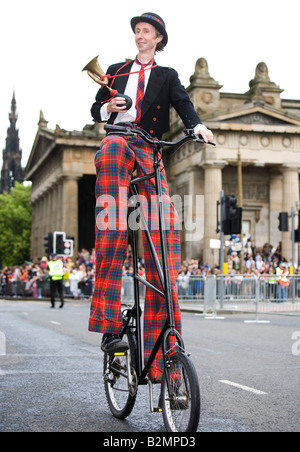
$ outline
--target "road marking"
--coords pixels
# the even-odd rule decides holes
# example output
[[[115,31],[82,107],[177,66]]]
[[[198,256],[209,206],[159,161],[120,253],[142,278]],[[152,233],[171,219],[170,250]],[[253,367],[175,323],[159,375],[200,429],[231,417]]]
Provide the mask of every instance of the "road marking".
[[[55,321],[51,321],[49,322],[55,325],[61,325],[61,323]]]
[[[5,333],[0,331],[0,355],[2,356],[6,355],[6,338]]]
[[[266,395],[268,394],[264,392],[256,389],[252,388],[236,383],[226,380],[219,380],[220,383],[226,384],[237,388],[240,389],[253,393],[257,395]]]

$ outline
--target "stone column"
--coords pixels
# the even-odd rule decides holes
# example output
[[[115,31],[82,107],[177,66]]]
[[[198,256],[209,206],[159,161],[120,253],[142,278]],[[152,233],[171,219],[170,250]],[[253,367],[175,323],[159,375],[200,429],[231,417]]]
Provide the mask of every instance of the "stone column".
[[[269,241],[273,246],[277,246],[281,240],[281,233],[277,227],[278,223],[278,218],[279,214],[282,210],[283,200],[283,177],[280,171],[275,169],[270,170],[269,189]]]
[[[33,254],[34,257],[39,256],[44,256],[45,253],[44,248],[44,235],[43,223],[42,219],[44,214],[44,210],[43,201],[42,197],[39,197],[37,201],[37,205],[36,216],[37,216],[39,225],[38,226],[38,239],[37,254]]]
[[[58,215],[58,211],[59,207],[58,202],[58,185],[56,182],[52,187],[51,193],[52,193],[51,199],[52,197],[51,206],[51,213],[52,211],[51,220],[52,230],[53,232],[59,230],[58,227],[58,220],[57,222]]]
[[[36,201],[35,201],[31,203],[32,207],[32,216],[31,237],[31,257],[36,255],[38,254],[38,250],[39,224],[39,219],[37,213],[38,205],[39,203],[37,199]]]
[[[49,200],[49,195],[48,191],[45,191],[43,194],[43,217],[42,221],[43,227],[43,234],[45,235],[49,233],[47,232],[51,232],[49,228],[49,214],[48,210]]]
[[[186,257],[191,258],[198,259],[202,253],[204,234],[204,192],[203,169],[196,166],[187,168],[188,178],[188,192],[184,195],[182,200],[183,204],[184,221],[183,226],[185,229],[184,233],[185,237],[185,253]]]
[[[222,169],[226,166],[226,162],[222,161],[216,161],[204,164],[205,174],[205,188],[204,193],[205,197],[204,204],[204,253],[203,257],[204,262],[211,262],[210,239],[215,239],[219,238],[216,231],[217,227],[217,202],[220,197],[220,192],[222,189]]]
[[[56,216],[57,224],[56,226],[58,231],[61,231],[62,229],[62,213],[63,207],[62,202],[63,182],[60,178],[57,183],[57,212]]]
[[[291,213],[291,209],[292,207],[296,208],[295,202],[299,200],[299,170],[298,166],[287,165],[289,166],[283,167],[283,194],[282,211],[285,212]],[[291,220],[289,223],[289,232],[282,232],[282,256],[290,261],[292,257],[291,225]],[[295,257],[297,263],[298,260],[298,247],[294,247],[296,248]],[[296,216],[295,223],[296,229],[298,225],[298,220]]]
[[[62,231],[66,232],[66,234],[70,236],[74,236],[75,240],[74,245],[74,255],[77,255],[78,249],[78,238],[79,240],[78,231],[78,183],[79,177],[72,175],[68,176],[64,176],[63,180],[62,193],[62,221],[61,223],[62,227]]]

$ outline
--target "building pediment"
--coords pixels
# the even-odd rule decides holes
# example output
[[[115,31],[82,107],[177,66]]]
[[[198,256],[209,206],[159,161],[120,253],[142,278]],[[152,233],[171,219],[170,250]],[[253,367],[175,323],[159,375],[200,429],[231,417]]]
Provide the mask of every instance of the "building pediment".
[[[249,114],[242,115],[235,117],[226,119],[221,122],[227,122],[239,124],[251,124],[274,125],[290,125],[290,123],[286,121],[276,117],[257,111]]]
[[[31,176],[35,171],[47,158],[55,146],[55,135],[49,131],[44,131],[46,130],[39,129],[37,133],[25,171],[25,179],[29,181]]]
[[[256,125],[285,126],[296,126],[300,127],[300,119],[284,112],[273,108],[274,107],[269,106],[262,102],[255,102],[254,104],[250,104],[242,109],[234,110],[224,113],[220,112],[208,119],[210,121],[224,123],[226,123]]]

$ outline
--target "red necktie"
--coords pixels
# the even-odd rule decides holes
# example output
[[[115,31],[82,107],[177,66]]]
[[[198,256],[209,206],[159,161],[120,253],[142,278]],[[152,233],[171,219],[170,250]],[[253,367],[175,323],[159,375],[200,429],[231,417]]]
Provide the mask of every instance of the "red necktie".
[[[142,64],[138,61],[137,57],[135,61],[135,62],[140,65],[141,65],[141,71],[139,72],[139,76],[137,88],[136,105],[137,116],[136,117],[135,123],[140,123],[141,119],[142,106],[143,102],[145,85],[145,75],[144,71],[147,65],[146,64]]]

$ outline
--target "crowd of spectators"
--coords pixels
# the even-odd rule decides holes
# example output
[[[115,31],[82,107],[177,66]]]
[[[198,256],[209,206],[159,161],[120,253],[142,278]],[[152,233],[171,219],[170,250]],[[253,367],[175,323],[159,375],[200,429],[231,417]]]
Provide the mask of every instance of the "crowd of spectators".
[[[225,261],[228,265],[228,275],[245,274],[252,274],[258,276],[265,274],[266,275],[275,273],[277,268],[282,264],[287,267],[291,266],[292,262],[287,260],[282,254],[280,245],[274,246],[268,243],[261,247],[257,247],[254,241],[244,235],[242,243],[239,236],[232,236],[226,247],[225,254]],[[181,264],[180,275],[200,275],[205,276],[213,274],[217,275],[221,273],[219,265],[212,265],[208,262],[204,262],[196,259],[187,259]],[[297,270],[297,274],[300,274],[300,265]]]
[[[14,297],[23,296],[38,298],[50,297],[50,280],[48,264],[48,258],[44,256],[36,262],[26,262],[20,266],[6,267],[0,270],[0,294]],[[88,298],[92,295],[94,280],[95,258],[95,250],[91,253],[84,249],[81,250],[74,262],[68,258],[64,259],[64,284],[66,297],[81,298]]]
[[[245,277],[248,283],[253,276],[258,277],[262,276],[264,281],[269,284],[268,291],[272,289],[273,293],[268,295],[275,297],[276,291],[276,284],[278,281],[278,276],[284,269],[288,269],[292,264],[282,254],[280,245],[274,247],[267,242],[263,247],[257,247],[254,241],[244,235],[241,241],[239,236],[232,236],[225,249],[225,258],[226,268],[224,265],[225,281],[225,289],[233,293],[237,293]],[[182,262],[177,282],[179,296],[183,298],[188,297],[198,298],[204,296],[204,277],[211,275],[218,275],[221,273],[219,265],[212,265],[208,262],[204,262],[199,259],[188,259]],[[300,266],[297,267],[296,274],[300,276]],[[297,282],[298,297],[300,294],[300,286]],[[247,284],[250,291],[252,286]]]
[[[45,256],[35,262],[25,262],[22,266],[4,267],[0,272],[0,295],[16,297],[26,297],[41,298],[50,296],[50,280],[48,264],[48,258]],[[69,258],[64,258],[64,278],[65,296],[77,299],[82,298],[89,299],[93,292],[95,272],[95,250],[93,249],[91,253],[83,248],[74,261]],[[131,245],[129,245],[123,267],[123,276],[133,276],[133,266]],[[145,269],[143,259],[139,259],[139,275],[145,277]]]
[[[282,255],[280,245],[275,247],[267,243],[262,247],[256,247],[255,242],[249,237],[244,236],[241,243],[239,236],[232,236],[225,251],[225,260],[228,264],[228,275],[235,275],[245,274],[254,275],[274,275],[278,266],[283,263],[287,266],[292,265]],[[6,267],[0,270],[0,294],[9,295],[13,297],[26,296],[37,298],[47,297],[50,293],[50,286],[48,260],[45,256],[36,262],[25,262],[22,266]],[[95,250],[89,251],[82,249],[74,261],[68,258],[64,259],[64,277],[65,295],[74,298],[89,298],[93,292],[95,272]],[[181,265],[178,277],[178,288],[184,288],[191,276],[207,276],[212,274],[219,275],[221,270],[218,265],[212,265],[208,262],[204,262],[199,259],[190,258],[183,261]],[[132,250],[129,244],[123,267],[123,277],[133,276]],[[139,259],[139,274],[145,278],[145,268],[143,259]],[[296,273],[300,275],[300,266]]]

